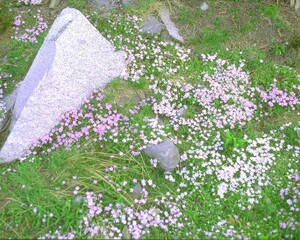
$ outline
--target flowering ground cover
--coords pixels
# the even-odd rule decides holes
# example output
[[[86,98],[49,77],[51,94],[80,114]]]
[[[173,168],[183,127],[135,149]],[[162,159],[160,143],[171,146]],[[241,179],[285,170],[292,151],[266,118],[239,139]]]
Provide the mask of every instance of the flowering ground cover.
[[[59,124],[47,135],[35,140],[27,157],[18,162],[1,166],[0,187],[0,233],[5,238],[39,238],[43,239],[102,238],[154,239],[158,238],[241,239],[297,239],[300,233],[300,79],[296,71],[292,68],[270,62],[259,50],[254,48],[234,49],[219,48],[216,52],[195,52],[186,46],[166,41],[161,36],[150,36],[140,32],[141,20],[133,14],[113,14],[108,19],[91,12],[88,17],[102,34],[113,43],[116,48],[127,52],[128,69],[120,79],[114,79],[105,90],[95,89],[79,109],[72,109],[61,116]],[[146,146],[159,143],[168,138],[178,147],[182,162],[171,172],[165,172],[159,168],[156,159],[149,159],[143,152]],[[132,93],[142,96],[138,101],[129,100]],[[129,94],[127,102],[123,100],[120,95]],[[17,44],[36,44],[19,40]],[[136,192],[137,185],[141,189]]]

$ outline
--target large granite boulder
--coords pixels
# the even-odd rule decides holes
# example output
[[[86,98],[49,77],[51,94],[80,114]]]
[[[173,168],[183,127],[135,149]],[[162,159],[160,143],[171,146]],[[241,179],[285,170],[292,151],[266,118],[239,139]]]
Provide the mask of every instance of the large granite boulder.
[[[114,78],[120,76],[122,72],[126,67],[125,59],[126,57],[125,53],[121,51],[115,51],[113,45],[103,37],[91,23],[76,9],[67,8],[62,11],[53,24],[31,67],[19,89],[13,111],[13,119],[10,128],[11,132],[0,152],[0,161],[4,162],[8,162],[22,157],[30,147],[33,141],[47,134],[58,122],[58,117],[65,112],[71,109],[79,107],[84,99],[96,88],[103,87]]]

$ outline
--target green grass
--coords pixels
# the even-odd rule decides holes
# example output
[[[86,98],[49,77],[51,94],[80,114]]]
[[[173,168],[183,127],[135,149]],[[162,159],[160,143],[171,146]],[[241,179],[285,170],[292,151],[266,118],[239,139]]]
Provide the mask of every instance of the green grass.
[[[279,43],[274,43],[272,44],[272,48],[273,50],[275,55],[284,55],[286,53],[287,49],[287,47],[285,43],[277,44]]]
[[[198,47],[196,48],[201,49],[202,52],[215,52],[219,49],[222,48],[223,44],[227,42],[229,39],[229,31],[226,29],[218,30],[208,29],[204,29],[196,33],[195,37],[194,37],[190,40],[190,44]]]
[[[10,79],[0,79],[0,83],[6,83],[8,88],[4,89],[5,95],[12,92],[15,87],[17,83],[23,80],[31,65],[48,32],[49,31],[45,31],[37,37],[38,41],[37,45],[29,42],[25,43],[18,40],[6,38],[6,41],[2,41],[2,45],[0,47],[0,57],[3,53],[3,60],[1,60],[0,65],[1,72],[8,73],[12,75],[13,81],[9,78]],[[10,30],[7,30],[8,34],[11,34],[11,38],[15,35],[13,30],[12,32],[14,13],[17,9],[24,10],[24,7],[16,6],[15,2],[8,3],[8,1],[5,3],[1,3],[0,8],[4,7],[3,8],[3,15],[1,10],[0,18],[1,20],[1,15],[9,25]],[[25,21],[25,26],[22,26],[21,33],[27,27],[32,28],[36,23],[36,19],[31,16],[35,13],[36,9],[34,7],[31,13],[26,11],[20,15],[22,15],[22,21]],[[11,9],[11,11],[8,10]]]
[[[16,230],[12,232],[8,224],[1,224],[0,232],[9,234],[1,237],[29,238],[37,236],[46,230],[51,230],[52,225],[62,223],[64,232],[70,230],[70,226],[75,226],[79,224],[79,219],[85,214],[79,212],[79,208],[84,202],[79,203],[75,202],[76,198],[73,194],[74,188],[78,186],[82,187],[77,196],[84,196],[86,191],[102,192],[106,197],[107,203],[117,201],[124,201],[132,204],[130,196],[116,192],[116,184],[121,182],[130,180],[130,176],[140,179],[146,178],[151,172],[158,177],[158,175],[145,164],[142,158],[137,159],[129,156],[116,156],[112,159],[112,154],[103,152],[86,153],[75,148],[68,151],[61,150],[47,156],[46,159],[33,158],[29,161],[17,165],[13,165],[13,168],[17,168],[17,173],[9,173],[1,177],[1,192],[4,193],[1,197],[0,202],[4,203],[8,201],[10,207],[1,211],[1,220],[6,223],[14,222],[18,227],[12,226]],[[103,177],[108,173],[105,173],[105,167],[116,166],[120,169],[115,173],[110,174],[110,178],[113,182],[109,182]],[[49,215],[51,213],[55,214],[53,218],[48,217],[45,223],[42,222],[43,214]],[[120,171],[123,165],[128,166],[128,171]],[[33,211],[33,208],[37,208],[38,212],[36,215]],[[2,165],[2,171],[8,167]],[[98,180],[97,184],[93,184],[93,180]],[[76,182],[73,178],[73,175],[77,177]],[[66,180],[66,184],[61,183]]]
[[[246,23],[240,26],[240,30],[243,34],[244,33],[250,32],[254,30],[254,25],[251,20],[248,20]]]
[[[75,8],[79,10],[83,10],[87,5],[87,1],[85,0],[69,0],[67,1],[69,6],[70,7],[71,7]]]
[[[128,114],[128,110],[135,106],[138,102],[148,96],[149,94],[147,90],[147,86],[142,86],[147,83],[146,82],[145,80],[137,83],[127,82],[120,79],[113,79],[108,85],[105,89],[105,97],[104,101],[108,103],[113,103],[116,107],[120,107],[120,112],[124,114]]]
[[[272,20],[276,19],[279,13],[279,9],[278,5],[274,4],[269,4],[271,5],[265,4],[263,5],[262,6],[262,12],[264,15]]]
[[[12,22],[14,17],[13,12],[9,11],[10,8],[15,7],[16,4],[14,2],[6,1],[1,1],[0,4],[0,34],[3,34],[6,30],[12,26]]]
[[[12,28],[12,24],[14,17],[13,12],[9,11],[9,9],[13,7],[12,3],[9,1],[1,1],[0,4],[0,40],[2,44],[0,46],[0,55],[1,59],[4,57],[7,52],[6,44],[4,44],[4,39],[7,39],[7,41],[10,41],[9,36],[6,36],[13,32],[11,28]]]
[[[42,40],[38,44],[22,43],[18,42],[20,41],[13,41],[6,44],[8,51],[6,58],[0,65],[0,69],[5,73],[10,73],[15,81],[4,81],[7,83],[7,87],[5,90],[5,94],[12,92],[15,87],[17,83],[23,80],[31,65],[39,49],[42,44]]]
[[[160,4],[160,1],[156,0],[140,0],[134,4],[127,6],[126,5],[126,10],[129,14],[134,15],[141,16],[139,17],[145,16],[148,14],[146,13],[151,13],[156,10],[157,10],[157,6],[161,5]]]
[[[289,44],[292,48],[297,49],[299,50],[300,48],[300,34],[296,35],[298,34],[296,34],[292,36],[289,41]]]
[[[178,20],[183,24],[191,24],[193,25],[197,23],[197,19],[191,16],[192,13],[191,10],[186,8],[187,7],[182,7],[179,12]]]

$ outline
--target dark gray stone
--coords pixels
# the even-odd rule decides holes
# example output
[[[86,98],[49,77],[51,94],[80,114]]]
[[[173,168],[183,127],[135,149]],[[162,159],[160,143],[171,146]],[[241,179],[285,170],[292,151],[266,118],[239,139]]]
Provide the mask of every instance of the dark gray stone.
[[[92,0],[93,4],[97,7],[105,7],[111,4],[111,0]]]
[[[177,166],[180,161],[180,156],[179,151],[172,141],[168,139],[163,142],[157,145],[151,145],[144,149],[145,154],[149,157],[153,159],[157,159],[161,168],[162,168],[166,171],[171,171]]]
[[[128,227],[126,226],[125,225],[122,231],[122,239],[126,240],[129,239],[127,240],[131,239],[131,236],[128,230]]]
[[[6,96],[3,100],[5,104],[6,110],[6,111],[2,119],[0,119],[0,133],[6,126],[9,120],[11,109],[12,111],[17,95],[18,89],[20,85],[23,82],[20,82],[16,87],[14,91],[10,94]]]
[[[161,34],[162,37],[164,41],[171,43],[173,43],[174,45],[173,39],[170,35],[167,30],[163,30]]]
[[[135,199],[142,197],[142,189],[143,189],[140,183],[137,183],[133,188],[133,193],[132,191],[131,196],[134,200]]]
[[[128,6],[132,5],[135,1],[136,0],[122,0],[122,5],[124,6]]]
[[[148,18],[144,20],[144,23],[142,27],[142,32],[145,33],[156,34],[160,34],[163,29],[163,24],[159,22],[157,18],[153,16],[149,16]]]
[[[78,196],[74,199],[74,203],[78,203],[78,204],[85,201],[85,197],[83,196]]]
[[[179,108],[181,109],[177,110],[177,116],[180,116],[178,117],[183,116],[184,116],[184,115],[186,111],[187,110],[183,108]]]

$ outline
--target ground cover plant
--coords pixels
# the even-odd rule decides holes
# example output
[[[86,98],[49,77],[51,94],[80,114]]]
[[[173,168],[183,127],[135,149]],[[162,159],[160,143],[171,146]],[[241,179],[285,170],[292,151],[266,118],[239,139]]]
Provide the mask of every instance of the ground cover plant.
[[[141,17],[146,11],[143,5],[155,7],[158,1],[142,1],[139,5],[103,18],[93,12],[86,13],[91,22],[115,47],[127,53],[128,68],[119,79],[114,79],[105,90],[95,89],[78,109],[71,109],[60,117],[59,123],[50,133],[34,142],[27,157],[17,162],[1,166],[0,185],[0,230],[2,238],[32,238],[51,239],[93,238],[154,239],[158,238],[241,239],[297,239],[300,234],[300,76],[294,68],[270,61],[264,52],[254,46],[247,46],[241,49],[225,47],[233,33],[232,29],[223,29],[220,43],[212,41],[221,27],[222,18],[216,19],[212,26],[204,30],[198,40],[194,35],[186,45],[166,41],[162,36],[151,36],[141,32]],[[157,160],[148,158],[143,151],[149,144],[157,144],[169,138],[179,149],[181,160],[177,168],[170,172],[164,172],[159,166]],[[8,60],[0,65],[4,76],[0,79],[4,90],[0,95],[0,101],[12,85],[11,80],[21,78],[28,66],[21,69],[8,67],[17,54],[12,52]],[[19,50],[27,48],[29,59],[33,58],[46,32],[37,35],[38,42],[15,37],[12,41]],[[264,6],[258,3],[259,14],[270,19],[278,28],[279,10],[277,5]],[[241,35],[253,30],[253,17],[249,16],[244,25],[236,28]],[[179,15],[178,24],[188,18],[187,7],[178,3]],[[38,33],[47,29],[43,18],[37,17],[34,21]],[[38,1],[19,1],[25,9]],[[238,11],[231,10],[234,23],[238,24]],[[12,23],[19,25],[20,16],[12,19]],[[194,12],[199,19],[205,13]],[[16,60],[24,60],[25,55]]]

